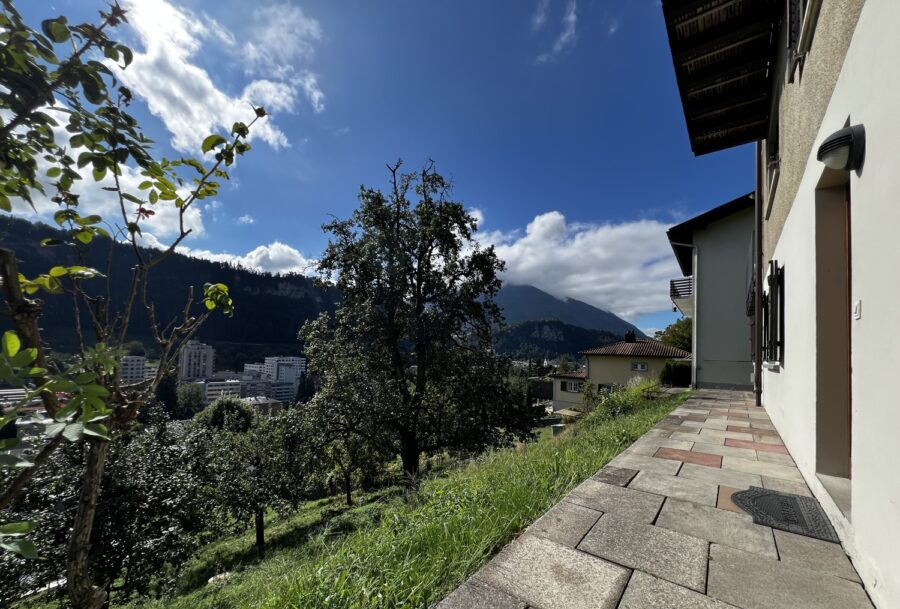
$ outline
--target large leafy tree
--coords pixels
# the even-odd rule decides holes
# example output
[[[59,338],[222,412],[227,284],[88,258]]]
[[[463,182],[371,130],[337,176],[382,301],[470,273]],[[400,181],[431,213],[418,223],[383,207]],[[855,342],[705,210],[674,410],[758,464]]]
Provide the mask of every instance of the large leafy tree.
[[[692,349],[692,321],[690,317],[682,317],[668,326],[664,330],[655,332],[655,338],[668,345],[674,346],[690,352]]]
[[[173,319],[160,319],[147,280],[191,232],[185,216],[200,200],[216,195],[221,181],[228,178],[225,168],[250,148],[246,141],[252,123],[266,115],[262,108],[255,108],[251,124],[236,123],[228,137],[214,133],[203,140],[204,161],[186,158],[156,160],[137,120],[127,112],[133,94],[116,80],[116,71],[129,67],[132,51],[109,37],[111,30],[126,20],[126,13],[115,1],[101,14],[99,23],[70,24],[64,16],[45,20],[38,32],[25,23],[10,0],[1,0],[0,31],[0,210],[27,209],[34,196],[46,196],[59,207],[53,219],[66,233],[66,239],[41,241],[40,246],[66,248],[72,261],[28,278],[18,272],[17,252],[0,248],[0,280],[3,296],[2,310],[12,329],[4,333],[0,353],[0,380],[27,391],[25,400],[0,417],[0,429],[23,416],[21,407],[38,398],[45,412],[31,421],[44,431],[23,453],[14,438],[0,442],[0,467],[15,469],[0,472],[0,510],[9,507],[26,489],[35,475],[64,442],[74,443],[83,453],[83,462],[70,472],[70,483],[77,488],[77,506],[71,525],[65,571],[70,600],[77,609],[95,609],[106,603],[105,576],[92,567],[91,540],[111,439],[131,426],[177,358],[181,347],[216,309],[231,314],[232,302],[225,284],[207,284],[199,295],[186,285],[184,313]],[[118,359],[125,350],[133,313],[138,308],[144,309],[161,360],[155,378],[125,385],[117,376]],[[41,338],[43,298],[61,298],[72,305],[77,354],[59,365]],[[113,301],[108,269],[93,269],[84,263],[89,247],[109,246],[111,241],[127,242],[134,257],[125,298]],[[178,233],[161,251],[141,248],[141,233],[162,206],[172,206],[178,219]],[[34,558],[37,550],[27,537],[32,523],[0,519],[0,548]],[[107,218],[85,212],[80,193],[84,180],[100,181],[116,202],[117,213]],[[125,172],[141,176],[141,184],[130,189]]]
[[[332,236],[318,266],[322,279],[334,282],[342,298],[334,319],[324,315],[306,324],[301,334],[314,371],[322,376],[322,388],[316,399],[336,410],[353,410],[334,419],[353,427],[349,430],[390,454],[399,455],[405,472],[413,481],[418,474],[421,453],[442,450],[479,450],[527,434],[531,418],[507,387],[507,364],[492,351],[492,330],[503,319],[494,299],[501,283],[498,275],[504,267],[491,247],[482,247],[474,237],[476,222],[460,202],[451,199],[450,186],[430,162],[419,172],[403,173],[399,162],[389,166],[390,192],[362,187],[359,207],[348,220],[335,220],[323,227]]]

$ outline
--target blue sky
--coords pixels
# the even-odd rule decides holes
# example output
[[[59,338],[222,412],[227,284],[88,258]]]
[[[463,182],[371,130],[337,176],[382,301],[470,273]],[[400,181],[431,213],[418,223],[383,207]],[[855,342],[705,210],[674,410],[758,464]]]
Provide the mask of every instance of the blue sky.
[[[310,265],[327,242],[319,226],[332,216],[346,217],[354,210],[359,185],[386,186],[385,163],[402,157],[413,170],[431,156],[455,182],[455,195],[479,216],[483,242],[495,244],[508,265],[507,280],[535,285],[559,296],[576,297],[629,318],[644,328],[660,328],[673,319],[666,280],[679,274],[663,233],[668,226],[753,189],[753,153],[747,146],[699,158],[690,151],[658,0],[535,0],[424,2],[420,0],[346,1],[131,0],[132,22],[118,33],[138,51],[135,62],[121,77],[139,96],[133,110],[159,144],[161,155],[190,153],[211,129],[221,129],[248,111],[247,100],[266,105],[273,113],[255,139],[253,152],[237,165],[234,182],[191,218],[198,230],[186,245],[193,254],[275,271],[295,270]],[[23,12],[34,21],[62,12],[72,20],[93,20],[102,3],[91,0],[29,1]],[[172,230],[162,217],[154,235],[162,243]]]

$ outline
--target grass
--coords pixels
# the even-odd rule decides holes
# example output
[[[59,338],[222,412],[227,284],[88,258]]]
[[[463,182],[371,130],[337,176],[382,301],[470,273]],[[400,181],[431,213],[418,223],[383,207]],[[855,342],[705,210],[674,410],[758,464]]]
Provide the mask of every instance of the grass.
[[[184,609],[385,608],[427,608],[461,583],[515,535],[641,435],[686,398],[688,394],[666,395],[648,401],[635,389],[609,405],[620,415],[610,418],[608,411],[592,413],[557,438],[541,433],[541,441],[490,452],[441,476],[426,480],[413,500],[386,495],[323,522],[323,516],[336,508],[336,500],[317,501],[287,521],[272,526],[272,546],[266,559],[248,562],[252,538],[247,535],[213,544],[187,569],[180,595],[130,604],[131,609]],[[220,585],[204,585],[210,574],[228,569],[233,573]]]

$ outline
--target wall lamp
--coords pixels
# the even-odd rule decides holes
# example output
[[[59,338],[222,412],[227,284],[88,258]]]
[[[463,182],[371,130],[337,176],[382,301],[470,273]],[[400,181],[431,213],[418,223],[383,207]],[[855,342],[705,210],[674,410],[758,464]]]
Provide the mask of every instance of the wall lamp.
[[[854,125],[840,130],[827,137],[818,150],[817,159],[830,168],[836,170],[848,171],[861,170],[864,162],[865,154],[865,129],[863,125]]]

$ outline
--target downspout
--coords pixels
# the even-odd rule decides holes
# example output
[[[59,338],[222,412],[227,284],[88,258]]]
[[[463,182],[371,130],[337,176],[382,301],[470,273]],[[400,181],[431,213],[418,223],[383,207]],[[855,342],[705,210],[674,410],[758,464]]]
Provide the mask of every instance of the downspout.
[[[762,253],[763,207],[764,203],[763,190],[763,145],[761,140],[756,143],[756,190],[754,200],[755,221],[754,232],[754,259],[753,270],[755,277],[753,327],[754,341],[754,389],[756,406],[762,406],[762,328],[761,324],[763,279],[762,272]]]

